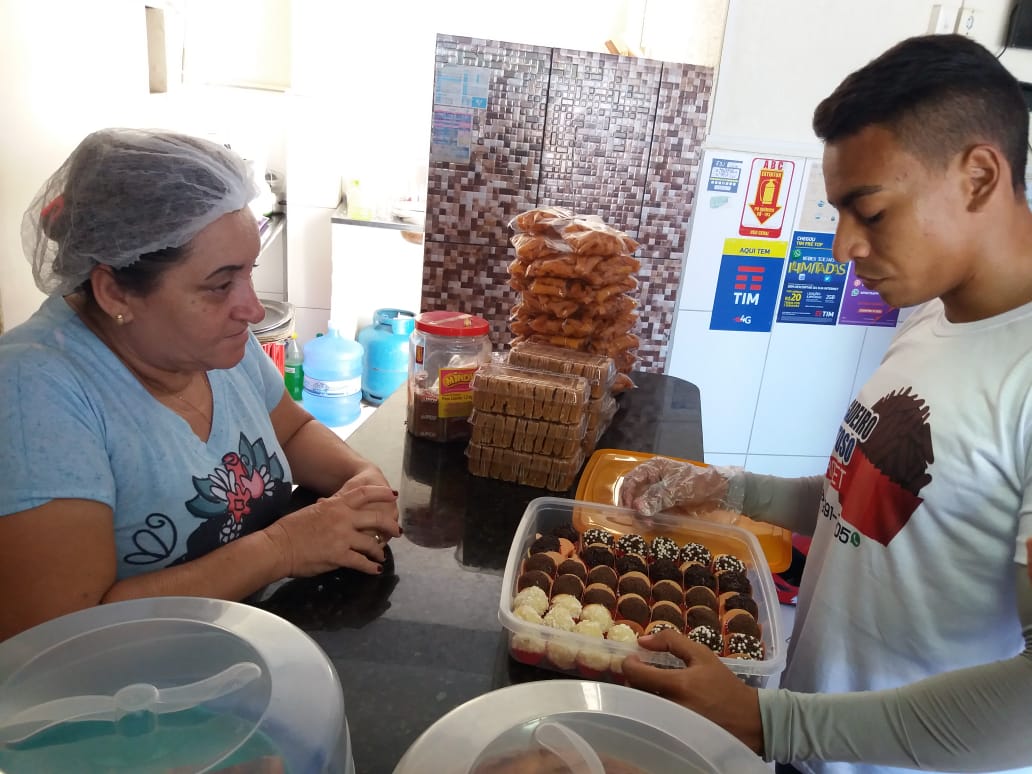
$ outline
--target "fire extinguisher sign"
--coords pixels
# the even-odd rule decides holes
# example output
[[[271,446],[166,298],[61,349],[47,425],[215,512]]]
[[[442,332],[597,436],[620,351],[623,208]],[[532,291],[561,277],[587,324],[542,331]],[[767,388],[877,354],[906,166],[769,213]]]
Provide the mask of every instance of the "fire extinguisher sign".
[[[784,223],[788,199],[794,174],[795,162],[788,160],[758,157],[753,159],[751,167],[746,199],[743,208],[739,231],[741,236],[776,238],[780,237]]]

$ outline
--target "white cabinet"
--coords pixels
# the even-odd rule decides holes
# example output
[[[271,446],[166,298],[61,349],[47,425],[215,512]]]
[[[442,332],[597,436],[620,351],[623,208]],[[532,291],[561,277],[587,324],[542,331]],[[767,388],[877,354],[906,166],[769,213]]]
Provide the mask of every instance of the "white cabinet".
[[[286,232],[285,215],[274,215],[266,229],[261,235],[261,245],[256,266],[252,275],[254,289],[259,297],[281,301],[286,300]]]

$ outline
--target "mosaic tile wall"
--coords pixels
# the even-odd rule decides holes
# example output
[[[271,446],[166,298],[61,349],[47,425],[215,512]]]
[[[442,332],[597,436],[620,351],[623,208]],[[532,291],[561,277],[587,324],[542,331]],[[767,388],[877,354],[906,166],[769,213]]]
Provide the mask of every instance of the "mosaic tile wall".
[[[492,68],[487,109],[474,111],[470,164],[430,162],[424,259],[422,309],[445,308],[480,314],[490,321],[495,349],[503,348],[510,341],[507,318],[518,294],[509,288],[507,266],[512,259],[507,222],[519,212],[543,204],[567,206],[582,214],[595,213],[641,242],[639,279],[638,370],[662,371],[665,366],[713,82],[711,68],[595,53],[438,35],[436,63]]]

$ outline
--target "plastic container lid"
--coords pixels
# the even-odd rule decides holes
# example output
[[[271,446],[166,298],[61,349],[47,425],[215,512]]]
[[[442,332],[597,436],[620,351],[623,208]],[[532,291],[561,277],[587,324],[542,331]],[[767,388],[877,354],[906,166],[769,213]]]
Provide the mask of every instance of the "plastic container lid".
[[[610,449],[599,449],[591,456],[582,473],[575,499],[609,505],[619,505],[619,496],[623,477],[638,464],[657,455],[641,452]],[[775,573],[784,571],[790,566],[792,559],[791,532],[776,525],[757,521],[740,514],[724,511],[719,522],[746,530],[756,537],[771,571]],[[689,460],[679,460],[704,467],[705,463]],[[669,513],[678,513],[675,508]]]
[[[416,319],[416,329],[430,334],[457,337],[471,337],[489,335],[489,324],[487,320],[478,316],[457,312],[439,310],[421,313]]]
[[[0,770],[12,772],[94,770],[135,772],[199,771],[261,759],[282,761],[288,771],[350,771],[351,763],[341,686],[331,662],[311,638],[282,618],[243,604],[203,598],[169,597],[126,601],[87,609],[41,624],[0,644]]]
[[[545,722],[559,723],[577,733],[603,758],[617,759],[651,774],[728,774],[763,774],[770,770],[760,758],[729,733],[703,717],[668,700],[623,686],[576,680],[551,680],[520,684],[493,691],[469,701],[440,718],[414,742],[394,770],[394,774],[412,774],[432,771],[436,774],[488,774],[494,761],[539,751],[533,732]]]

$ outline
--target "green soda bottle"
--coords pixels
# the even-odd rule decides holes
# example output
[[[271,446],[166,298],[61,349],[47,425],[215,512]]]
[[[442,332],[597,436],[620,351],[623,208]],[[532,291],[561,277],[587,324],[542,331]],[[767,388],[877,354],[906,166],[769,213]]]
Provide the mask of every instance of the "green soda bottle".
[[[291,398],[297,401],[301,401],[304,378],[303,371],[303,353],[297,339],[296,331],[287,342],[284,353],[284,378],[285,386]]]

